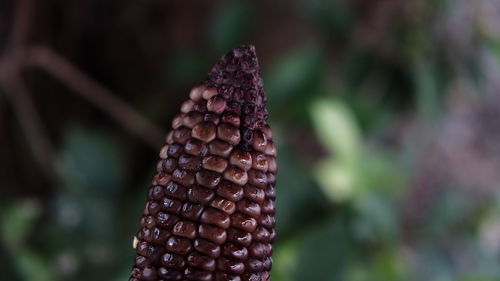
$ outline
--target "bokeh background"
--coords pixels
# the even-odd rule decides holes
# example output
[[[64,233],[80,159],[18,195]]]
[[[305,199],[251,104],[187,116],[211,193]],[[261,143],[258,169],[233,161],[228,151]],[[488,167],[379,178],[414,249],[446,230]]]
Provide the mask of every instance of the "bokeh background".
[[[500,0],[377,0],[214,1],[106,0],[0,0],[0,280],[56,281],[127,280],[133,260],[132,238],[135,233],[164,135],[191,87],[200,82],[219,57],[237,45],[251,43],[256,45],[269,102],[270,120],[279,150],[277,232],[272,275],[274,281],[340,280],[345,281],[490,281],[500,279]]]

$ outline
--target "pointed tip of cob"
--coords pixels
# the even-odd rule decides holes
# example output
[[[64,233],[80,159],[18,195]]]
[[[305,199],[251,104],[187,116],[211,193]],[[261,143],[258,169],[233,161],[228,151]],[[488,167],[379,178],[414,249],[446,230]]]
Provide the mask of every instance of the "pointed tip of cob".
[[[265,127],[268,114],[266,107],[266,101],[267,101],[263,87],[263,81],[259,73],[259,65],[254,45],[244,45],[234,49],[220,58],[220,59],[212,69],[204,83],[205,86],[216,89],[219,96],[223,98],[227,104],[226,110],[240,117],[242,134],[243,137],[241,146],[244,150],[252,141],[252,130],[261,129]]]

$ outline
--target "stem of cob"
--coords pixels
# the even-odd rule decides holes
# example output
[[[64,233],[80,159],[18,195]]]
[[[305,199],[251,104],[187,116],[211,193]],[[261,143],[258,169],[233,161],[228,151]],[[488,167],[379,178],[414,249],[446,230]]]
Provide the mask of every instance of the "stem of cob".
[[[172,127],[160,152],[160,157],[141,221],[141,228],[134,240],[137,253],[130,281],[183,280],[209,280],[270,281],[272,242],[275,237],[275,201],[276,150],[272,140],[272,133],[267,123],[266,98],[263,89],[263,83],[258,71],[258,63],[254,46],[241,46],[222,57],[213,68],[205,81],[191,90],[188,100],[182,104],[181,111],[172,122]]]

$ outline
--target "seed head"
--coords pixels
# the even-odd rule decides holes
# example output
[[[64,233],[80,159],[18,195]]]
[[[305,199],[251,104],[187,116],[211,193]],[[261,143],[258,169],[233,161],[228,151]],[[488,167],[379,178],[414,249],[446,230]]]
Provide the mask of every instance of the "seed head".
[[[191,90],[188,100],[183,103],[179,114],[172,120],[172,130],[167,134],[166,142],[160,151],[156,174],[148,193],[146,205],[140,223],[140,229],[133,241],[137,254],[129,281],[191,280],[212,281],[270,281],[272,243],[275,237],[275,195],[276,153],[271,130],[267,123],[266,98],[263,89],[263,83],[258,71],[258,63],[254,46],[242,46],[223,56],[210,72],[206,80]]]

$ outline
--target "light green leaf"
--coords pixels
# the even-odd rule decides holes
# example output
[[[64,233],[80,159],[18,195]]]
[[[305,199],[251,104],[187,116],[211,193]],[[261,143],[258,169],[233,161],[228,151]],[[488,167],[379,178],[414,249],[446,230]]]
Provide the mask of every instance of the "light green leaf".
[[[361,147],[361,134],[357,125],[350,111],[342,102],[332,99],[323,98],[315,101],[310,108],[311,116],[316,133],[322,143],[334,156],[338,162],[353,162],[357,161],[359,151]]]
[[[20,246],[31,232],[34,226],[34,222],[41,213],[41,206],[36,200],[26,200],[21,202],[5,207],[1,218],[1,236],[5,243],[14,249]]]
[[[342,165],[332,160],[326,160],[318,165],[315,170],[316,170],[315,175],[322,189],[331,201],[343,201],[352,198],[357,191],[356,188],[355,175],[349,165]]]

